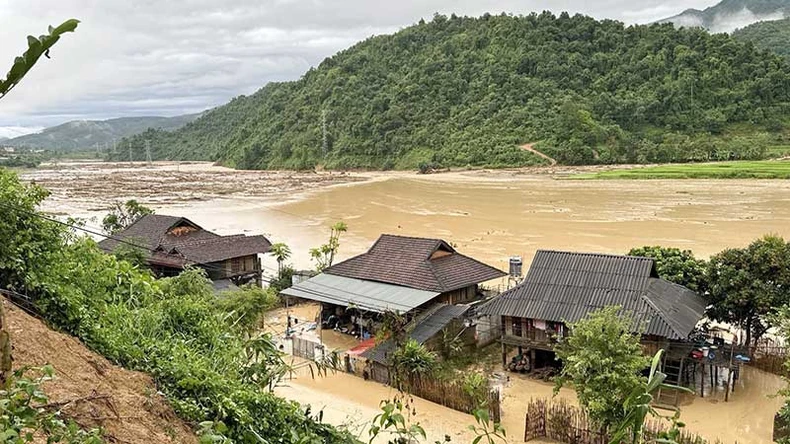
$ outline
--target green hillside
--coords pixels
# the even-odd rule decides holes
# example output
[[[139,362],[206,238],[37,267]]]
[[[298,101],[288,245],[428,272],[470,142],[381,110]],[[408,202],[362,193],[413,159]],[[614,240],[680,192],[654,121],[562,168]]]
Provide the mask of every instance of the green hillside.
[[[320,165],[330,168],[414,168],[424,163],[445,166],[518,166],[540,162],[535,156],[519,149],[518,144],[540,141],[539,148],[566,164],[683,161],[716,158],[760,158],[771,144],[782,144],[790,100],[790,68],[779,56],[769,56],[726,35],[711,35],[700,29],[676,29],[671,25],[627,26],[615,21],[597,21],[589,17],[545,14],[524,16],[436,17],[389,35],[372,37],[328,58],[297,81],[270,84],[248,97],[240,97],[172,133],[152,130],[131,140],[136,158],[143,159],[145,141],[150,141],[155,158],[216,160],[238,168],[309,168]]]
[[[38,133],[21,136],[3,141],[4,146],[35,148],[63,151],[70,151],[90,149],[96,149],[97,145],[102,149],[121,138],[131,136],[142,132],[149,128],[156,128],[168,131],[176,129],[197,118],[200,114],[192,114],[174,117],[159,117],[155,116],[137,117],[128,117],[105,120],[78,120],[47,128]]]
[[[790,18],[786,18],[782,20],[762,22],[757,23],[736,31],[733,33],[733,37],[739,40],[751,42],[758,48],[774,52],[787,58],[790,58]]]

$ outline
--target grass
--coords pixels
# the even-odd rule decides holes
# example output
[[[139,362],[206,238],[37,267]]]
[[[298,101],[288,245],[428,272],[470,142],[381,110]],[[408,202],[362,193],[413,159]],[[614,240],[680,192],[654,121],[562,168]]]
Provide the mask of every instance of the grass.
[[[731,161],[729,162],[699,163],[673,164],[645,167],[639,167],[573,175],[570,179],[588,180],[605,179],[790,179],[790,161]]]

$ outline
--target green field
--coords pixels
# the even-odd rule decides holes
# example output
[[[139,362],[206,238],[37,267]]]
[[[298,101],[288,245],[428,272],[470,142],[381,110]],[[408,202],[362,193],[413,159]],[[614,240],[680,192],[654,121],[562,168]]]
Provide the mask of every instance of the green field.
[[[790,161],[772,161],[741,161],[706,163],[672,164],[648,167],[638,167],[572,175],[568,179],[579,179],[583,180],[598,179],[751,179],[790,179]]]

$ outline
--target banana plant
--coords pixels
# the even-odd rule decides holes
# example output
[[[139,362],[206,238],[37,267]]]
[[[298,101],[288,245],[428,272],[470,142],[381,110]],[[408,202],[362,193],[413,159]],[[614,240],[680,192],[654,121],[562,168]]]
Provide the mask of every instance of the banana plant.
[[[648,416],[670,419],[673,425],[670,431],[662,433],[659,437],[649,442],[669,444],[675,443],[675,438],[679,435],[679,431],[684,425],[679,419],[680,412],[677,408],[672,416],[661,415],[652,406],[654,399],[653,393],[660,389],[677,390],[686,393],[694,393],[688,388],[664,383],[667,375],[658,370],[664,351],[660,349],[653,358],[647,381],[631,393],[623,405],[625,416],[623,420],[614,430],[609,444],[620,444],[624,442],[632,444],[641,444],[645,442],[644,431],[644,423]]]
[[[28,48],[22,56],[16,57],[12,66],[5,79],[0,80],[0,98],[2,98],[15,87],[35,64],[42,55],[49,58],[49,50],[60,38],[63,33],[72,32],[77,28],[79,21],[75,19],[70,19],[65,21],[57,27],[48,27],[48,34],[42,35],[37,38],[33,36],[27,36]]]

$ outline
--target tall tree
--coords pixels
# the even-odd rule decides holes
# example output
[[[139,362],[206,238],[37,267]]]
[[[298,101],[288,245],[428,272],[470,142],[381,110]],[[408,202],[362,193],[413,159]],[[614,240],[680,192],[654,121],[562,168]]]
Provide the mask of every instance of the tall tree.
[[[640,335],[631,333],[631,318],[622,315],[620,307],[612,306],[591,313],[585,318],[569,326],[573,334],[557,346],[556,354],[563,364],[562,371],[556,381],[555,394],[563,386],[570,382],[575,390],[580,404],[594,422],[603,429],[624,422],[627,415],[623,407],[630,395],[644,385],[645,381],[640,372],[646,368],[649,361],[643,354],[640,344]]]
[[[758,340],[772,324],[771,316],[779,307],[790,304],[790,245],[783,238],[776,236],[766,236],[753,242],[746,248],[725,250],[711,257],[708,267],[708,273],[710,286],[709,297],[711,305],[707,314],[711,319],[735,324],[745,330],[745,344],[750,345]]]
[[[634,256],[654,258],[659,276],[671,282],[682,285],[701,294],[705,294],[707,290],[706,261],[695,258],[691,250],[681,250],[677,248],[656,246],[643,246],[645,247],[631,249],[628,255]]]
[[[154,214],[153,210],[141,204],[132,198],[124,203],[119,202],[115,202],[111,211],[102,219],[102,227],[105,232],[111,235],[121,231],[127,228],[145,215]]]

